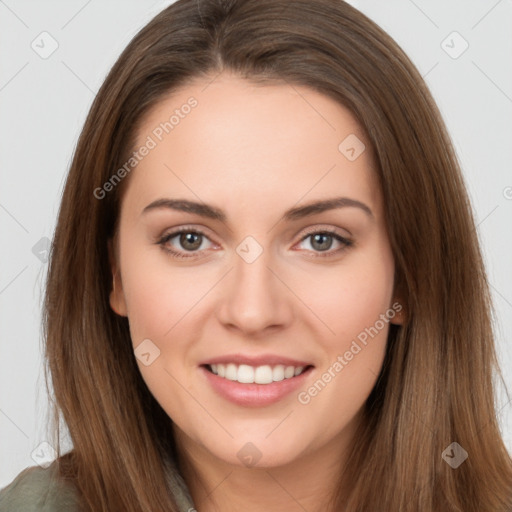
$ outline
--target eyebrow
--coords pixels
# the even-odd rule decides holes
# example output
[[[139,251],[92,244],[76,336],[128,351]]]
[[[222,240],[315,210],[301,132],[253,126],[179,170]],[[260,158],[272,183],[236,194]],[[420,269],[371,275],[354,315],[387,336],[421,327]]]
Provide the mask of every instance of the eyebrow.
[[[374,216],[372,210],[365,204],[357,200],[346,197],[336,197],[329,199],[315,201],[299,207],[295,207],[288,210],[282,216],[281,221],[294,221],[330,210],[346,207],[355,207],[360,209],[369,217],[373,220]],[[212,205],[207,204],[184,199],[178,199],[162,198],[154,201],[145,207],[141,213],[141,215],[154,210],[167,209],[189,213],[225,223],[227,222],[227,216],[222,210]]]

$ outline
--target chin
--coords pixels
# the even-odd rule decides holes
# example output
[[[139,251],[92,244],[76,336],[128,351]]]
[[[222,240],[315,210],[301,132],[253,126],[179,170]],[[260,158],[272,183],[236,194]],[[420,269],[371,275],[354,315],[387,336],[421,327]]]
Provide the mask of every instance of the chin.
[[[304,443],[300,446],[284,446],[281,438],[273,440],[265,439],[266,434],[258,437],[252,437],[244,436],[243,440],[230,439],[228,442],[220,443],[211,443],[211,437],[206,445],[202,446],[215,457],[227,464],[242,467],[247,467],[248,469],[281,467],[294,462],[303,455],[304,449]]]

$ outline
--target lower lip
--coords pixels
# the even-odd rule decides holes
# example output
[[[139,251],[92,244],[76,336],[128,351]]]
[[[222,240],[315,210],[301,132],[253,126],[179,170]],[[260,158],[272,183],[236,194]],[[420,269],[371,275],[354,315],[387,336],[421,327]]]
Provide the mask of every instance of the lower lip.
[[[302,386],[313,369],[312,365],[299,375],[288,379],[267,384],[258,384],[254,383],[246,384],[220,377],[210,371],[205,367],[201,366],[200,369],[206,377],[209,383],[218,394],[224,398],[238,405],[248,407],[263,407],[277,402]]]

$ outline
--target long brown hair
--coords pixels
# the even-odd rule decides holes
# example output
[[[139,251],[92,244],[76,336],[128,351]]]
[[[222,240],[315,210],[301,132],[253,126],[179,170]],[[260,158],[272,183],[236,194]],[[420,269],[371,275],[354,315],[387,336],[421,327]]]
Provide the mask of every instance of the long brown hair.
[[[382,372],[366,404],[363,428],[355,439],[332,509],[353,512],[382,510],[408,512],[456,511],[460,512],[509,511],[512,506],[512,462],[500,435],[495,407],[494,371],[501,375],[495,352],[490,295],[472,212],[458,162],[440,114],[420,74],[397,44],[372,21],[342,0],[179,0],[161,12],[135,36],[113,67],[96,96],[78,142],[66,182],[51,251],[44,307],[44,326],[48,385],[55,398],[52,431],[60,445],[59,418],[66,423],[74,449],[63,455],[59,447],[59,474],[75,483],[86,510],[149,512],[178,510],[166,481],[164,457],[176,460],[176,448],[171,432],[171,421],[144,384],[133,353],[127,319],[114,314],[109,305],[112,277],[107,249],[108,240],[115,234],[121,198],[129,176],[100,199],[93,192],[104,185],[129,157],[142,116],[173,90],[196,78],[214,77],[224,69],[261,84],[286,83],[311,87],[349,108],[366,132],[375,155],[396,271],[396,283],[408,318],[403,326],[391,326]],[[454,470],[441,455],[455,441],[468,453],[468,458]]]

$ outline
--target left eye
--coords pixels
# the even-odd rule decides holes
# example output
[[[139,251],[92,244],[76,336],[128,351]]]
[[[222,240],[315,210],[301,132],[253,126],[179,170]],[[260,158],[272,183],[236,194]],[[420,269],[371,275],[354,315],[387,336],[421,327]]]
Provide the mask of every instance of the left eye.
[[[326,255],[331,255],[338,252],[351,245],[352,242],[334,232],[326,231],[316,231],[318,232],[308,233],[306,236],[302,238],[301,242],[311,239],[310,244],[313,248],[314,252],[325,252],[329,250],[332,246],[334,240],[341,244],[342,247],[337,250],[331,251]],[[319,254],[319,256],[324,256],[323,254]]]

